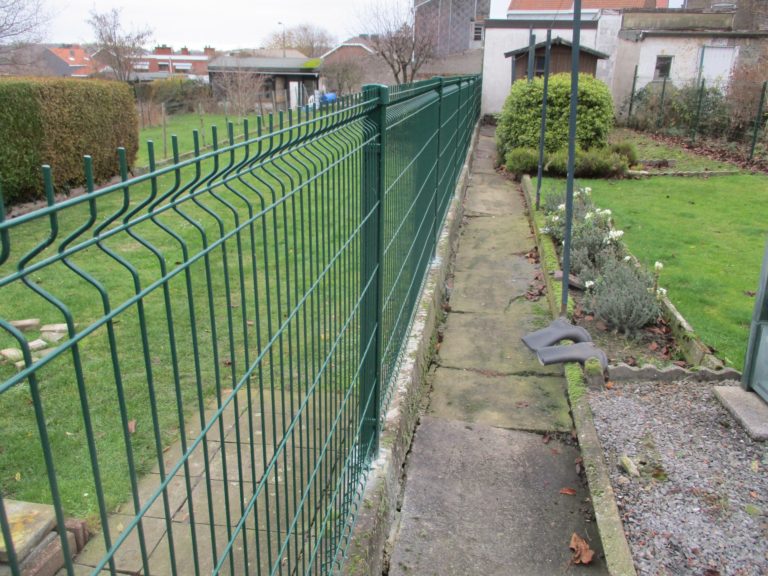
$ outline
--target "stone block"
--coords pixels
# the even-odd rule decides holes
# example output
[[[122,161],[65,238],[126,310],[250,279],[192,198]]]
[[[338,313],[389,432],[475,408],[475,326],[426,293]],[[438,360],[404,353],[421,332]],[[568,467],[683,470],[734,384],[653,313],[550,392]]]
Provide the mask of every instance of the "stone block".
[[[55,524],[55,512],[53,507],[49,505],[37,504],[12,500],[4,500],[5,510],[10,527],[13,545],[18,561],[23,561],[37,544],[52,530]],[[0,561],[8,562],[8,546],[0,532]]]
[[[48,343],[42,339],[37,339],[29,342],[29,347],[31,351],[37,351],[42,350],[48,347]]]
[[[25,332],[39,329],[41,324],[40,319],[27,319],[11,321],[10,324],[14,327],[23,332]]]
[[[55,576],[65,564],[61,541],[58,533],[54,531],[49,533],[38,546],[34,548],[28,557],[20,566],[23,576]],[[67,532],[67,540],[70,553],[74,553],[75,539],[71,533]],[[0,576],[4,576],[1,571]]]
[[[41,332],[59,332],[68,333],[68,327],[66,323],[60,323],[58,324],[51,324],[42,326],[40,329]]]
[[[88,540],[90,535],[88,529],[87,524],[84,520],[72,518],[65,521],[65,529],[74,536],[75,542],[75,547],[72,552],[78,553],[83,549]]]
[[[66,333],[49,331],[42,331],[41,334],[42,339],[49,343],[53,344],[57,343],[66,337],[67,335]]]
[[[717,397],[738,422],[742,425],[753,440],[763,441],[768,440],[768,405],[755,393],[744,389],[739,386],[716,386],[714,390]]]
[[[21,350],[17,348],[7,348],[0,351],[0,355],[6,360],[14,363],[23,359],[23,354]]]

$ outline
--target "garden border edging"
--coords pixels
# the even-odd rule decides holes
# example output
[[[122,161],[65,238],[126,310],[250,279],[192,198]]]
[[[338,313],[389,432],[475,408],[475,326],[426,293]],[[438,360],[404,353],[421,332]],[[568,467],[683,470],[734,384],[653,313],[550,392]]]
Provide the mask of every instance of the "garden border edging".
[[[440,308],[446,292],[446,281],[449,267],[458,245],[459,233],[464,211],[464,204],[473,155],[479,134],[481,121],[475,125],[465,161],[423,288],[395,380],[392,398],[383,417],[379,456],[374,463],[365,486],[359,514],[350,536],[350,541],[342,568],[342,574],[353,576],[379,574],[383,572],[384,551],[392,529],[396,521],[396,506],[402,491],[402,472],[419,417],[421,403],[425,393],[424,378],[433,352]]]
[[[609,572],[614,576],[636,576],[632,555],[626,538],[608,473],[608,468],[597,434],[588,400],[585,394],[586,388],[583,373],[578,363],[567,363],[564,368],[570,405],[597,524]],[[539,253],[542,272],[547,289],[547,297],[553,318],[560,315],[553,289],[561,289],[561,282],[553,279],[549,273],[549,267],[553,266],[552,257],[557,261],[552,242],[546,242],[541,233],[532,206],[533,188],[531,178],[525,175],[521,183],[528,209],[528,214]]]

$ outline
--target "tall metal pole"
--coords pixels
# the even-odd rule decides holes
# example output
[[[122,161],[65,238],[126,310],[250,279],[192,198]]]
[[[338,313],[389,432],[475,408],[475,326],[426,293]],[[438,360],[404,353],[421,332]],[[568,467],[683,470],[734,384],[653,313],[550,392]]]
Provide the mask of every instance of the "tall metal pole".
[[[547,35],[545,52],[544,75],[541,121],[539,145],[539,154],[537,180],[537,188],[536,192],[535,209],[539,211],[540,205],[541,187],[543,175],[543,170],[545,146],[546,120],[547,112],[548,90],[550,60],[551,48],[551,37],[552,31],[548,28]]]
[[[533,31],[530,27],[529,34],[529,44],[528,57],[527,78],[528,82],[531,82],[534,76],[535,50],[536,37]]]
[[[580,42],[581,20],[581,0],[574,0],[572,52],[572,69],[570,107],[566,199],[566,217],[563,253],[563,271],[561,305],[560,315],[564,317],[567,313],[567,307],[569,292],[570,256],[573,216],[574,176],[575,164],[577,111],[578,99]]]

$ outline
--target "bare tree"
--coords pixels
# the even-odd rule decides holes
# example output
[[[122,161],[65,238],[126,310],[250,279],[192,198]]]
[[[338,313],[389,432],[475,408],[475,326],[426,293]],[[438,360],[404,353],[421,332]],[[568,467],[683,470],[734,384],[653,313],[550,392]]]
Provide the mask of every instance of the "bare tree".
[[[285,47],[297,50],[308,57],[318,57],[328,51],[335,43],[334,37],[326,30],[310,24],[302,24],[297,26],[273,32],[267,40],[266,47],[276,49]]]
[[[0,0],[0,64],[16,64],[17,57],[21,51],[31,43],[38,42],[41,36],[42,28],[47,20],[47,16],[44,12],[42,0]]]
[[[238,116],[243,117],[252,112],[258,107],[261,114],[263,113],[262,93],[267,79],[264,75],[247,69],[242,63],[242,59],[237,56],[233,58],[237,64],[227,70],[217,71],[212,82],[219,97],[226,101],[230,111]]]
[[[92,11],[88,20],[96,35],[96,44],[98,48],[99,60],[111,68],[116,78],[121,81],[129,81],[133,69],[133,63],[143,52],[143,45],[151,39],[152,31],[148,28],[129,31],[124,30],[120,21],[120,9],[114,9],[101,13]]]
[[[415,27],[415,14],[413,5],[406,7],[402,4],[384,0],[378,0],[369,4],[362,24],[368,35],[370,45],[386,63],[394,75],[395,81],[399,84],[412,82],[420,68],[435,56],[436,36],[433,25],[425,23]]]
[[[327,80],[329,88],[343,95],[352,92],[357,91],[364,76],[364,71],[363,64],[360,60],[353,58],[339,58],[323,64],[322,69],[322,74]]]

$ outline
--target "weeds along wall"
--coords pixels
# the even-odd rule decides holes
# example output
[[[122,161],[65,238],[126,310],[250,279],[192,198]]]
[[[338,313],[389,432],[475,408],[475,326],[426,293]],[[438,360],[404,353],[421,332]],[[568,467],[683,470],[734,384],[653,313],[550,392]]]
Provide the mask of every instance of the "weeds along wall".
[[[64,79],[13,78],[0,80],[0,183],[5,201],[9,204],[43,197],[43,183],[40,170],[42,164],[51,165],[55,189],[60,190],[85,184],[83,156],[88,154],[92,157],[94,179],[100,182],[117,174],[117,147],[124,147],[129,165],[133,163],[138,146],[138,125],[134,99],[131,88],[126,84],[117,82]]]
[[[173,140],[174,163],[128,180],[126,158],[119,154],[120,183],[56,203],[50,177],[46,181],[47,208],[5,220],[0,209],[0,356],[0,523],[12,566],[19,566],[8,519],[9,499],[53,504],[68,574],[80,573],[75,563],[84,561],[88,572],[175,574],[329,574],[339,572],[371,462],[378,457],[380,431],[408,333],[479,115],[480,77],[429,80],[399,87],[372,86],[327,106],[298,109],[243,124],[244,139],[235,139],[232,123],[206,153],[181,161]],[[71,516],[87,519],[97,536],[73,562],[64,522]]]

